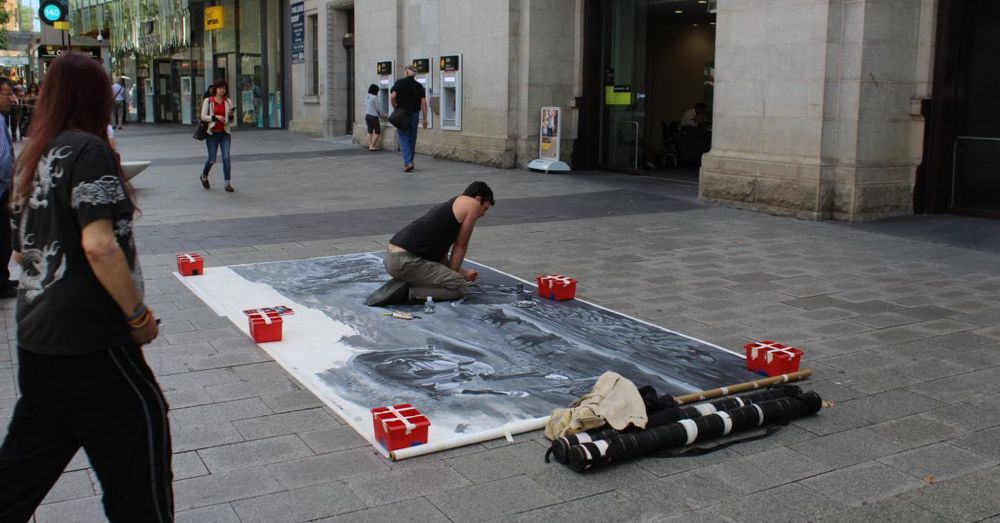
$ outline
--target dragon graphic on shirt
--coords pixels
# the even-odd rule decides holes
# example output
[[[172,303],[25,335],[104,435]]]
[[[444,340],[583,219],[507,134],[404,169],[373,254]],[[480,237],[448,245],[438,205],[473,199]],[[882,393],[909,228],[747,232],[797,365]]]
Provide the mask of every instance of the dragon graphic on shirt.
[[[33,301],[55,283],[61,279],[66,270],[66,255],[62,253],[58,242],[54,242],[39,249],[33,247],[34,240],[33,235],[29,234],[22,240],[22,272],[19,285],[20,289],[24,291],[24,296],[29,303]]]
[[[71,206],[75,209],[85,203],[92,205],[103,205],[115,203],[124,200],[126,197],[123,187],[118,177],[113,175],[106,175],[93,182],[85,182],[73,187],[71,197]]]
[[[33,209],[35,209],[48,206],[47,196],[54,185],[54,181],[64,175],[64,169],[61,167],[54,167],[53,162],[69,157],[72,153],[72,147],[68,146],[64,146],[51,150],[40,159],[38,164],[33,182],[33,191],[27,203]]]

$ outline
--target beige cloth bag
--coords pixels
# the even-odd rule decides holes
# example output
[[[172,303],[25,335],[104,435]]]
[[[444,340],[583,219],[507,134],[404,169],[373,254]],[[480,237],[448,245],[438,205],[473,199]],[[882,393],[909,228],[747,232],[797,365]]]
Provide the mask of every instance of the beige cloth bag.
[[[636,386],[629,380],[614,372],[604,372],[597,381],[592,391],[572,403],[569,408],[554,409],[545,429],[545,436],[551,440],[567,435],[571,435],[608,424],[617,430],[623,430],[631,424],[639,428],[644,428],[648,420],[645,406]]]

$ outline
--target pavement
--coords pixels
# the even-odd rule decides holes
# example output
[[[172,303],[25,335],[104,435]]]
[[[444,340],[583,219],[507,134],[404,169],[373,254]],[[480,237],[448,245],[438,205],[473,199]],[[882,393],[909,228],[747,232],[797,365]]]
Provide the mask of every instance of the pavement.
[[[237,132],[233,139],[233,194],[222,192],[221,164],[215,167],[209,192],[197,182],[205,152],[186,126],[127,126],[117,137],[124,158],[153,160],[150,168],[133,180],[142,213],[135,230],[146,280],[146,302],[163,320],[160,338],[144,349],[171,406],[177,520],[182,522],[417,521],[1000,521],[1000,222],[954,216],[916,216],[864,224],[799,221],[701,203],[694,184],[601,172],[550,175],[417,157],[415,173],[404,173],[398,152],[370,152],[343,139],[316,139],[283,131]],[[581,298],[737,351],[749,340],[771,339],[803,348],[814,377],[802,384],[834,404],[815,416],[793,422],[770,437],[699,457],[641,459],[582,475],[542,460],[547,441],[537,432],[398,462],[387,461],[224,318],[218,317],[174,278],[176,252],[202,251],[209,266],[282,260],[380,250],[395,231],[430,205],[456,194],[476,178],[488,182],[495,191],[498,205],[476,226],[469,257],[528,280],[547,271],[578,277]],[[103,521],[99,484],[82,453],[76,457],[35,514],[36,522]],[[0,350],[0,425],[6,425],[17,395],[13,301],[2,302],[6,344]]]

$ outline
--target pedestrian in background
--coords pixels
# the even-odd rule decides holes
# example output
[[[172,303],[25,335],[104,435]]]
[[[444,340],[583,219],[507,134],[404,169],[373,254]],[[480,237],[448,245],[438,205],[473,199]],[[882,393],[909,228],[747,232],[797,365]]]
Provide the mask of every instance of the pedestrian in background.
[[[12,85],[14,94],[10,108],[7,112],[7,122],[10,135],[12,141],[18,141],[18,134],[21,124],[22,106],[26,99],[23,88],[19,85]]]
[[[365,118],[367,126],[368,136],[368,145],[369,151],[374,151],[378,150],[379,142],[381,133],[380,118],[388,116],[378,107],[378,99],[379,87],[375,84],[371,84],[368,89],[368,94],[365,101]]]
[[[125,77],[120,77],[118,82],[112,86],[112,90],[114,105],[114,118],[113,125],[119,130],[121,130],[125,121],[126,113],[127,95],[126,82]]]
[[[4,131],[3,136],[0,140],[0,298],[7,299],[17,297],[17,282],[11,281],[8,265],[12,254],[8,209],[15,159],[12,141],[7,133],[8,125],[4,115],[8,114],[16,101],[13,84],[8,78],[0,77],[0,122]]]
[[[228,83],[221,79],[216,81],[210,89],[210,96],[204,99],[201,108],[201,121],[208,123],[206,143],[208,150],[208,157],[203,169],[200,179],[204,189],[210,189],[210,183],[208,177],[211,169],[216,161],[218,151],[221,147],[226,192],[234,192],[231,182],[231,163],[230,159],[231,129],[235,119],[235,108],[228,96]]]
[[[26,97],[21,109],[21,124],[20,126],[22,139],[29,136],[29,130],[35,106],[39,93],[39,85],[36,83],[31,83],[28,88]]]
[[[51,62],[38,103],[31,137],[16,164],[11,206],[13,246],[22,270],[17,306],[18,382],[21,395],[14,408],[5,441],[0,449],[0,522],[26,522],[82,446],[101,485],[105,514],[110,521],[168,522],[173,520],[171,453],[167,403],[140,348],[158,336],[157,319],[143,301],[143,280],[133,237],[134,195],[106,138],[112,107],[109,78],[97,61],[78,53],[64,53]]]
[[[414,170],[414,159],[417,134],[420,118],[422,113],[424,129],[428,126],[428,113],[425,87],[413,78],[417,71],[416,67],[410,65],[405,68],[404,77],[396,82],[391,89],[391,103],[393,108],[399,108],[410,112],[410,125],[406,129],[400,128],[396,130],[403,156],[404,172],[410,172]]]

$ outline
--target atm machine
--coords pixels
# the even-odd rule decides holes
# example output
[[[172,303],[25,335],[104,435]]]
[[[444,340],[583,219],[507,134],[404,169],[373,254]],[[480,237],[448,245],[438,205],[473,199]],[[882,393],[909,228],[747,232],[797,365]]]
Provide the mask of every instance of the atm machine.
[[[440,88],[440,130],[461,130],[462,120],[462,92],[461,65],[462,55],[442,55],[439,60]]]
[[[429,129],[433,127],[433,107],[432,103],[433,99],[433,76],[430,71],[432,61],[431,58],[418,58],[412,60],[412,64],[417,70],[414,76],[415,80],[423,85],[425,89],[426,99],[428,106],[428,117],[427,121]],[[424,119],[422,111],[419,118],[419,125],[422,126]]]
[[[378,88],[379,86],[378,101],[379,107],[384,114],[390,114],[392,111],[390,100],[390,92],[395,80],[393,76],[394,65],[393,61],[383,61],[377,63]]]

